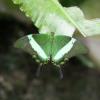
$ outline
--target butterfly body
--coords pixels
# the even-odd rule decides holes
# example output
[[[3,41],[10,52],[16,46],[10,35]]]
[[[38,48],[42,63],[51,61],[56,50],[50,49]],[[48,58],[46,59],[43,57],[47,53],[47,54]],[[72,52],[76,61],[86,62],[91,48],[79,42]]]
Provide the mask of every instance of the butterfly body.
[[[50,62],[54,65],[58,66],[64,64],[64,62],[74,55],[76,55],[77,50],[76,47],[78,47],[73,45],[81,45],[82,51],[82,53],[86,52],[86,50],[85,50],[83,45],[82,45],[78,42],[77,41],[77,40],[71,37],[63,35],[57,35],[50,33],[52,34],[48,34],[49,33],[45,34],[32,34],[25,36],[20,39],[15,43],[15,47],[20,48],[21,48],[25,51],[32,55],[33,58],[37,60],[35,61],[41,64],[48,64],[46,63]],[[74,53],[73,52],[72,54],[73,50],[75,50]],[[81,52],[78,52],[78,54],[81,53]]]

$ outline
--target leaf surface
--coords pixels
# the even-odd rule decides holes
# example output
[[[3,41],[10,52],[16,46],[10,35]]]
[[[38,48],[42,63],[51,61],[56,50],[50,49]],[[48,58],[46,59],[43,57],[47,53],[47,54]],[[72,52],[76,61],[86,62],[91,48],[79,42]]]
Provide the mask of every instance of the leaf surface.
[[[100,19],[89,20],[85,19],[83,12],[77,7],[62,8],[64,7],[57,1],[59,0],[13,0],[15,4],[19,4],[21,5],[20,9],[25,12],[26,16],[29,16],[34,23],[39,29],[40,33],[49,33],[54,32],[56,34],[60,34],[70,36],[72,37],[76,28],[77,28],[84,37],[89,36],[100,34]]]
[[[100,19],[98,18],[90,20],[85,19],[85,17],[83,13],[80,8],[76,7],[68,7],[70,8],[65,8],[66,12],[70,15],[73,20],[77,25],[78,30],[82,33],[82,35],[86,37],[86,36],[99,35],[100,35]]]
[[[58,1],[59,0],[13,0],[15,4],[20,4],[20,7],[21,11],[25,12],[26,16],[30,17],[31,19],[34,23],[39,29],[39,33],[49,33],[54,32],[56,34],[61,34],[69,36],[72,36],[75,30],[75,28],[73,24],[71,24],[69,18],[70,20],[70,18],[66,12],[63,8]]]

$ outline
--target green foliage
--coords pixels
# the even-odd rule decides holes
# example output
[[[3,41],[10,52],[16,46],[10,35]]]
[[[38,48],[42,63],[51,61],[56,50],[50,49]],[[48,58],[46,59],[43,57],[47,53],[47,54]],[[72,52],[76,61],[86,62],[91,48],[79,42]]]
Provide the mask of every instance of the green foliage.
[[[100,34],[100,20],[98,19],[92,20],[94,21],[87,20],[85,19],[83,14],[81,10],[77,7],[73,7],[65,8],[65,10],[58,1],[58,0],[28,0],[29,1],[25,0],[13,0],[15,4],[21,4],[21,5],[20,9],[26,13],[26,16],[29,16],[38,28],[39,28],[40,32],[41,33],[54,32],[56,34],[66,34],[68,36],[72,36],[75,28],[77,28],[83,36],[88,36]],[[70,31],[68,30],[69,28],[70,26]]]
[[[82,4],[85,0],[59,0],[62,5],[65,6],[74,6]]]

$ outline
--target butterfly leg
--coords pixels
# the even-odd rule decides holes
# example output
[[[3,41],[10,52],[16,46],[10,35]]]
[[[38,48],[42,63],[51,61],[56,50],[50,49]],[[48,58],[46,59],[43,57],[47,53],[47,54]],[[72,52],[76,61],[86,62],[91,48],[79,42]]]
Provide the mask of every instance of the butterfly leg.
[[[59,67],[59,69],[60,79],[63,79],[63,73],[61,67]]]
[[[36,73],[36,77],[39,77],[42,65],[43,64],[40,64],[37,69]]]

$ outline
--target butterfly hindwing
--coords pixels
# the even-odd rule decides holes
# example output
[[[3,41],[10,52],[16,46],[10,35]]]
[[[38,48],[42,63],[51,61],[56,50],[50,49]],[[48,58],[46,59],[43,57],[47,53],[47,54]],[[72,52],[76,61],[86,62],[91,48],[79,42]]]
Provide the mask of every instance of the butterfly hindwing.
[[[23,50],[31,55],[34,55],[35,53],[35,51],[34,51],[29,43],[29,40],[27,36],[25,36],[19,39],[14,43],[14,47],[19,48]]]
[[[87,47],[80,41],[78,40],[76,40],[72,48],[65,56],[65,57],[70,58],[74,56],[76,56],[82,54],[86,54],[88,51]]]

